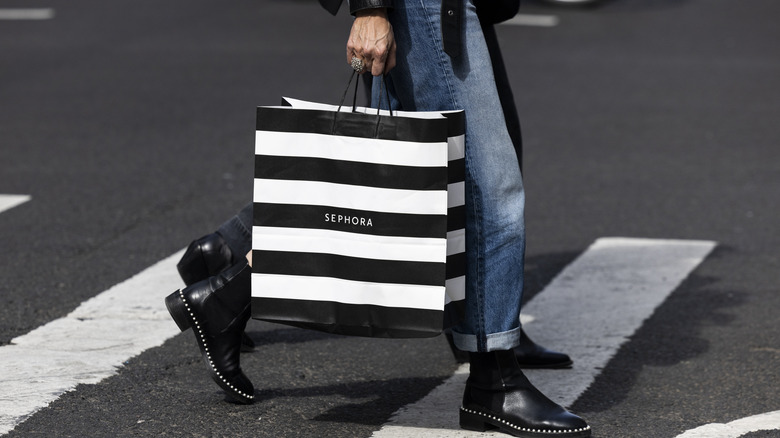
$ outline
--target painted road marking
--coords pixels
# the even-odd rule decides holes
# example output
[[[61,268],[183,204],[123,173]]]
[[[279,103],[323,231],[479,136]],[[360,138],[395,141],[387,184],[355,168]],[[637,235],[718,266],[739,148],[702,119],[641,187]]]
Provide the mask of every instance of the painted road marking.
[[[549,27],[553,27],[558,25],[560,20],[557,16],[547,15],[540,15],[518,14],[516,16],[500,24],[507,25],[526,26]]]
[[[0,20],[43,20],[52,19],[54,16],[54,9],[48,8],[22,9],[24,8],[2,8],[0,11]]]
[[[718,423],[709,424],[687,431],[682,434],[677,436],[677,438],[737,438],[749,433],[753,432],[775,430],[780,430],[780,411],[775,411],[739,419],[726,424]]]
[[[0,347],[0,362],[3,376],[0,383],[0,435],[7,433],[35,412],[45,407],[64,393],[73,390],[79,384],[93,384],[115,374],[124,361],[148,349],[161,345],[179,332],[164,306],[164,296],[183,286],[175,266],[183,253],[183,249],[138,274],[83,303],[71,313],[12,340],[11,344]]]
[[[575,361],[571,370],[527,370],[528,378],[553,400],[568,407],[583,393],[618,350],[666,298],[715,247],[716,242],[617,238],[603,238],[598,240],[560,273],[547,287],[525,306],[523,312],[533,317],[531,321],[523,324],[531,337],[539,343],[569,353]],[[468,364],[464,364],[450,378],[421,400],[400,409],[383,428],[371,435],[376,438],[392,438],[414,436],[420,438],[441,438],[506,436],[498,433],[488,434],[460,430],[458,423],[458,412],[463,389],[468,373]]]
[[[0,194],[0,213],[7,210],[24,203],[30,200],[32,196],[26,195],[6,195]]]

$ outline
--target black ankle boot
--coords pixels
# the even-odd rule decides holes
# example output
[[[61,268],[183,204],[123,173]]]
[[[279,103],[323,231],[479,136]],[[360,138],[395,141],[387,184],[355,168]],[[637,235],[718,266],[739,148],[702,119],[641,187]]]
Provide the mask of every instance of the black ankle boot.
[[[219,274],[232,265],[232,251],[220,234],[215,232],[202,237],[190,243],[182,258],[177,265],[177,270],[187,286],[191,285]],[[255,350],[255,343],[247,334],[242,333],[241,352],[250,352]]]
[[[519,345],[513,349],[518,362],[521,368],[545,368],[554,369],[571,367],[573,363],[567,354],[550,350],[536,343],[528,337],[524,330],[521,329],[521,335]],[[458,363],[465,363],[469,361],[469,354],[456,348],[451,332],[447,332],[445,335],[455,358]]]
[[[232,262],[232,253],[229,247],[221,235],[215,232],[202,237],[190,243],[177,267],[179,273],[184,282],[188,286],[218,274],[229,267]]]
[[[169,312],[180,329],[184,331],[192,326],[203,358],[214,381],[230,396],[239,402],[247,404],[252,403],[254,398],[254,389],[252,383],[241,370],[239,360],[242,335],[250,315],[251,287],[251,269],[245,261],[229,268],[221,273],[169,295],[165,300]]]
[[[531,384],[522,372],[511,349],[486,353],[469,353],[470,374],[466,384],[460,415],[460,425],[463,429],[481,431],[496,429],[514,436],[534,438],[551,436],[572,438],[577,437],[590,437],[591,431],[586,422],[549,399]]]

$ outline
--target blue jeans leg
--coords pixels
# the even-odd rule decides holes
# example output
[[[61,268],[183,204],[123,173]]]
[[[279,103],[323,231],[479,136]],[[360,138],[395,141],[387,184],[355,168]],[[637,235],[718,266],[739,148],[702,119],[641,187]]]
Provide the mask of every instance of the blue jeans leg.
[[[454,60],[443,52],[440,27],[440,0],[408,0],[399,2],[389,16],[394,28],[397,46],[397,65],[388,76],[392,104],[395,108],[411,111],[438,111],[464,109],[466,117],[466,231],[467,245],[466,314],[464,321],[453,329],[454,342],[461,350],[482,352],[509,349],[517,345],[520,334],[518,317],[522,299],[525,234],[523,217],[524,191],[516,154],[503,115],[485,39],[473,5],[467,0],[464,21],[464,52]],[[378,86],[374,86],[374,103],[378,97]]]
[[[232,253],[232,263],[237,263],[244,260],[246,255],[252,249],[252,236],[251,232],[253,221],[253,203],[249,203],[238,213],[219,226],[217,231],[225,240]]]

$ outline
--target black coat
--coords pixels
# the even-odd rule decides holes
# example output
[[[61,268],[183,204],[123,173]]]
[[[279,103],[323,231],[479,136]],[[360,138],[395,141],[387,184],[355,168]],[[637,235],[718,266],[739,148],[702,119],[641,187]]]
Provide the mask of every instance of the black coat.
[[[378,8],[392,8],[393,4],[393,0],[349,0],[350,9],[350,13],[354,14],[355,12],[363,9]],[[343,1],[344,0],[319,0],[321,5],[332,14],[335,15],[339,9]]]

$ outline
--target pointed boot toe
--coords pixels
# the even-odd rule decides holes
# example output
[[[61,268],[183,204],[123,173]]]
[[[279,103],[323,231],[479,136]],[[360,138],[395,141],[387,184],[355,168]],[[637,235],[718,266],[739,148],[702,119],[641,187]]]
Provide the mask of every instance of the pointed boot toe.
[[[246,333],[246,332],[242,334],[241,343],[241,352],[254,352],[256,347],[256,345],[253,339]]]
[[[196,326],[196,338],[201,351],[202,358],[212,379],[232,399],[239,403],[250,404],[254,402],[254,386],[248,377],[241,370],[238,358],[241,346],[240,339],[232,339],[229,343],[225,341],[225,337],[209,336],[205,330],[198,331]]]
[[[550,350],[536,343],[528,337],[524,330],[521,330],[520,344],[513,349],[518,362],[521,368],[534,369],[544,368],[551,369],[568,368],[572,366],[573,362],[567,354]]]

